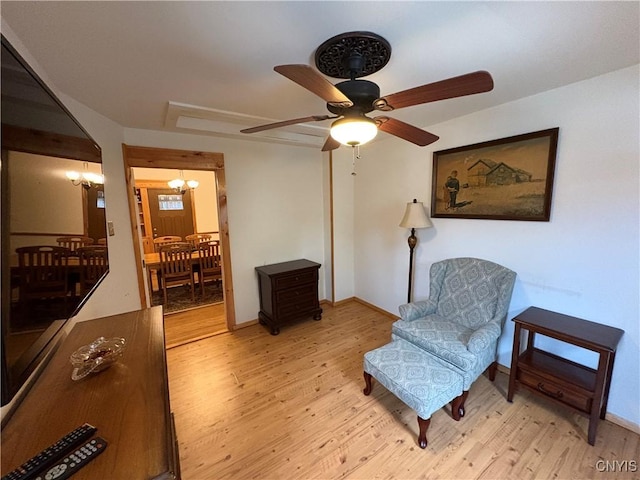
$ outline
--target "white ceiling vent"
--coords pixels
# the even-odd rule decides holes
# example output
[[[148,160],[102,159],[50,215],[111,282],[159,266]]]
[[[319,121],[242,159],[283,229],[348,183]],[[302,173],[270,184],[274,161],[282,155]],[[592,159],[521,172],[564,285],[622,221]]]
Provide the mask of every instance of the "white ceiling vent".
[[[328,126],[324,127],[312,125],[296,125],[270,130],[249,135],[240,133],[240,130],[261,124],[278,121],[279,120],[241,114],[174,102],[169,102],[164,126],[169,129],[209,134],[213,135],[237,138],[247,140],[273,142],[315,147],[322,147],[328,135]]]

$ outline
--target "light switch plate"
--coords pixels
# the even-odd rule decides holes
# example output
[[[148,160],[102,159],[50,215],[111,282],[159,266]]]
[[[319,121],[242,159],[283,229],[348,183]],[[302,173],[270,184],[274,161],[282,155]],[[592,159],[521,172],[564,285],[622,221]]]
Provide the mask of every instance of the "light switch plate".
[[[112,221],[108,221],[107,223],[108,233],[109,236],[113,236],[115,235],[114,226]]]

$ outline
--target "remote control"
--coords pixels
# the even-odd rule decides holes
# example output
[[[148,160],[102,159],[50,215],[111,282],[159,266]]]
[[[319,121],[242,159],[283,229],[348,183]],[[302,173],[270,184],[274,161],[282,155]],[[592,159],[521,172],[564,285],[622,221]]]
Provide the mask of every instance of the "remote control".
[[[68,452],[92,436],[97,430],[97,428],[87,423],[86,423],[67,434],[54,444],[45,449],[8,474],[3,476],[1,480],[27,480],[32,478],[40,472],[46,469],[61,459]]]
[[[33,480],[63,480],[68,478],[104,451],[107,445],[106,441],[99,437],[95,437],[89,441],[46,471],[42,473]]]

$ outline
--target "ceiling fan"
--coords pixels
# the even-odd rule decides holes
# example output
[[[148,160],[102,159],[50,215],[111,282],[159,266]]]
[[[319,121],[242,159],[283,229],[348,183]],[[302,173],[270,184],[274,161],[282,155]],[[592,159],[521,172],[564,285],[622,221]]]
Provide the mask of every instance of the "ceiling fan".
[[[315,94],[327,102],[327,110],[334,115],[315,115],[272,123],[240,130],[248,134],[291,125],[335,119],[322,151],[334,150],[341,145],[358,146],[374,138],[378,129],[420,146],[426,146],[438,140],[438,136],[409,124],[384,115],[371,118],[365,115],[375,110],[386,112],[415,105],[486,92],[493,89],[493,79],[487,71],[479,71],[424,85],[381,97],[378,85],[370,81],[358,79],[378,71],[388,63],[391,53],[391,46],[385,39],[375,33],[358,31],[341,34],[326,41],[316,49],[315,62],[318,71],[307,65],[299,64],[275,66],[274,70]],[[334,78],[349,79],[334,85],[322,76],[319,72]]]

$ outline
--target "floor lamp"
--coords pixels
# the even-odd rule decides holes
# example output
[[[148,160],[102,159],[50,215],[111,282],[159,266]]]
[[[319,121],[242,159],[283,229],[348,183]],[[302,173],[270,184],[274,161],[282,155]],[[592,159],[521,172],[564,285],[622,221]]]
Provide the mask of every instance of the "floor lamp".
[[[421,228],[429,228],[433,226],[425,211],[423,204],[415,199],[411,202],[407,203],[406,211],[399,225],[400,227],[407,228],[411,228],[411,234],[408,239],[408,243],[410,251],[409,262],[408,295],[407,303],[411,303],[412,289],[413,252],[417,244],[417,238],[415,235],[415,230]]]

